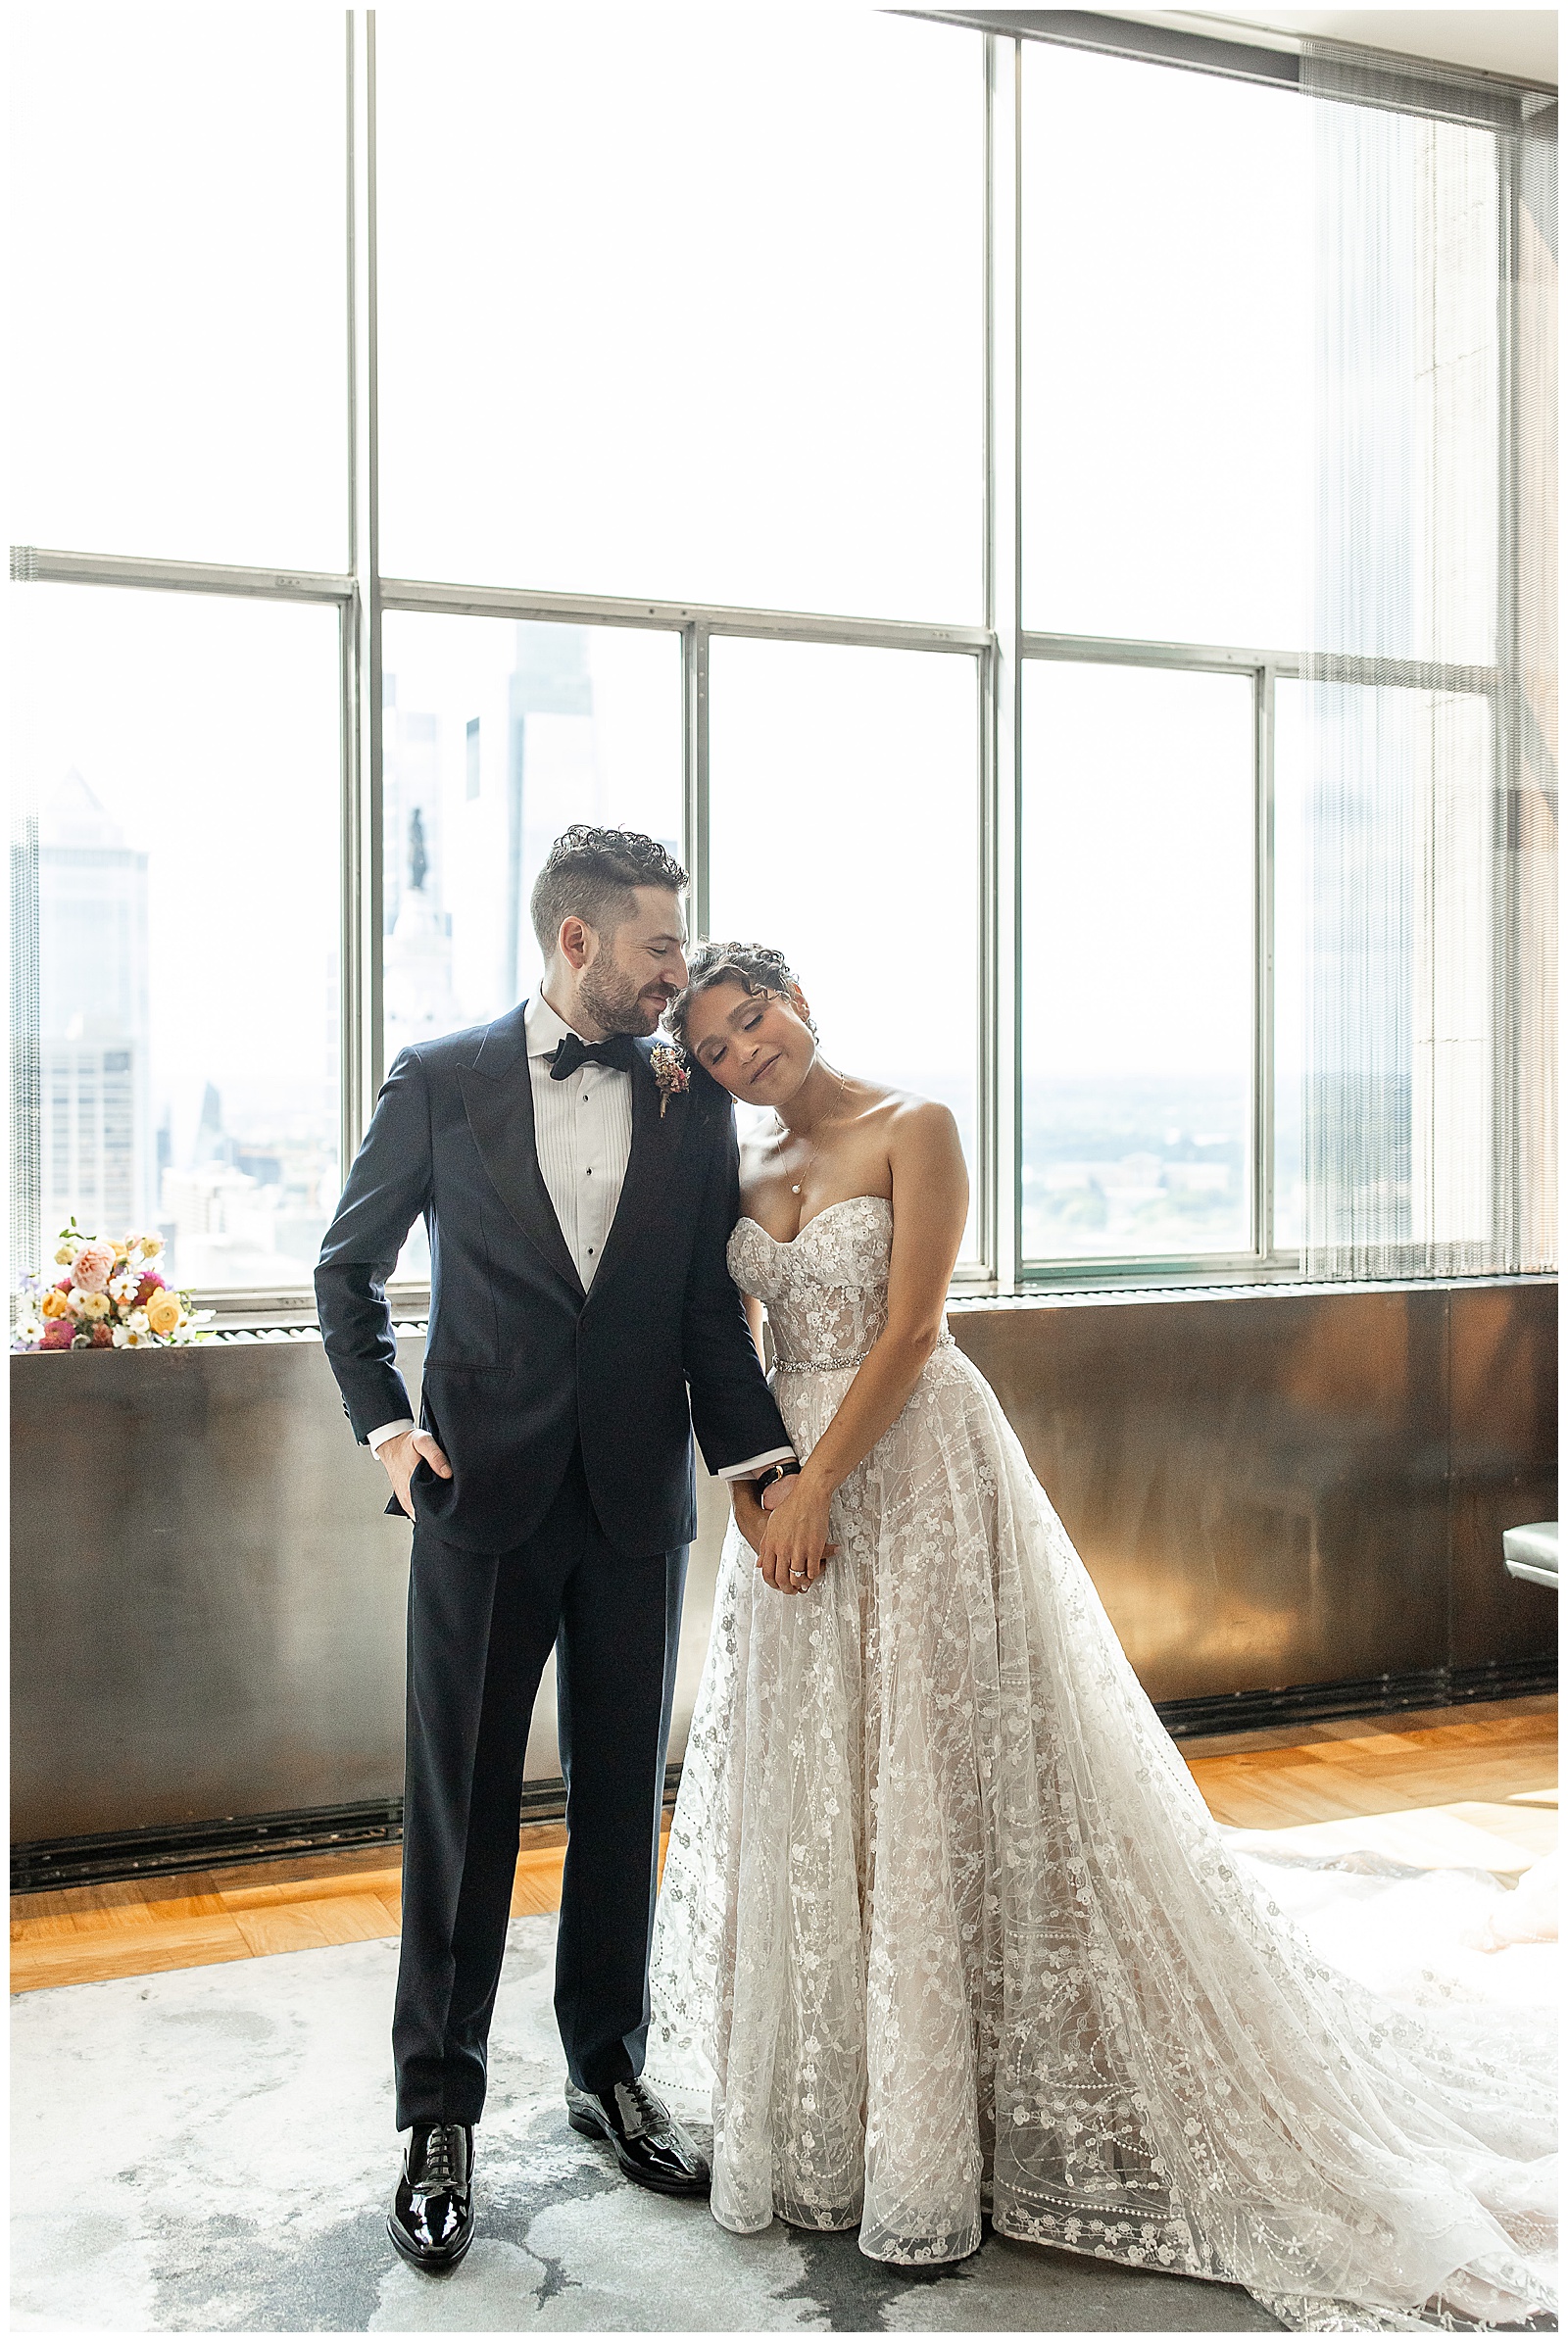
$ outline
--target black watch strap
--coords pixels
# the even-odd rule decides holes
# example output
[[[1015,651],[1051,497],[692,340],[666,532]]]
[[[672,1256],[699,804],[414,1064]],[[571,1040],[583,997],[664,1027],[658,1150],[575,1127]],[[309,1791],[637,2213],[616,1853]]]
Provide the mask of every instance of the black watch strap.
[[[766,1467],[758,1478],[757,1485],[759,1492],[784,1478],[799,1475],[802,1468],[798,1458],[786,1460],[779,1460]]]

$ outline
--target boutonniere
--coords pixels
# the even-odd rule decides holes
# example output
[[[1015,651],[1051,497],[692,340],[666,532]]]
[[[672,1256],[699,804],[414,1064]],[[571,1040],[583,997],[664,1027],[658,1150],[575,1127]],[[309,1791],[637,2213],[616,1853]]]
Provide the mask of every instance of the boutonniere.
[[[690,1088],[690,1073],[682,1051],[675,1046],[661,1044],[651,1050],[651,1065],[661,1096],[661,1119],[664,1116],[670,1098],[684,1095]]]

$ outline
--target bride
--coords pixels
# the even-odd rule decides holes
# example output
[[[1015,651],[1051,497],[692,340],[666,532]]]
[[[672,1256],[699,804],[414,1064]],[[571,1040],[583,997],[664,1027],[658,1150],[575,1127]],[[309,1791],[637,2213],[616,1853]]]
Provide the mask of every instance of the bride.
[[[675,1812],[655,1937],[649,2078],[711,2094],[714,2217],[729,2230],[856,2228],[867,2256],[904,2264],[951,2262],[977,2249],[984,2208],[1002,2233],[1136,2266],[1241,2283],[1293,2329],[1549,2322],[1552,2295],[1533,2258],[1548,2243],[1553,2102],[1542,2056],[1542,2012],[1447,2004],[1411,2015],[1325,1963],[1217,1829],[1121,1652],[1091,1582],[986,1383],[946,1332],[943,1305],[966,1217],[965,1166],[947,1109],[838,1072],[820,1054],[805,998],[780,954],[747,945],[706,945],[667,1021],[699,1074],[774,1116],[746,1147],[729,1263],[759,1330],[765,1302],[776,1352],[775,1394],[804,1467],[771,1513],[742,1493],[721,1564],[711,1637]]]

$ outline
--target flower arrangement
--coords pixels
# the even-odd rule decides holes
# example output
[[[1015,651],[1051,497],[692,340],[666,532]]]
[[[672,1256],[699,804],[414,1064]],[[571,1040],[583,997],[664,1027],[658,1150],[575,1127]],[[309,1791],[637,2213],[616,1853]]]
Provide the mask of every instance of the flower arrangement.
[[[26,1351],[184,1345],[200,1340],[214,1312],[193,1310],[189,1294],[172,1289],[153,1264],[165,1248],[161,1236],[129,1234],[122,1241],[82,1236],[74,1219],[62,1233],[53,1260],[65,1273],[52,1283],[30,1272],[24,1279],[13,1348]]]
[[[661,1119],[664,1116],[670,1098],[685,1095],[690,1088],[690,1074],[684,1054],[678,1047],[668,1044],[659,1044],[652,1049],[650,1060],[661,1097]]]

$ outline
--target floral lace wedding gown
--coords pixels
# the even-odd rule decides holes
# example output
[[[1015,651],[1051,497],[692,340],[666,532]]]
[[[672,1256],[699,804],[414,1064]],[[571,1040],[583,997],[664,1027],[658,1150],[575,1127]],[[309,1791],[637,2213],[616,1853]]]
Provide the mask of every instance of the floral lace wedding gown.
[[[833,1500],[838,1554],[808,1594],[785,1598],[764,1585],[732,1527],[670,1841],[655,1941],[649,2077],[673,2091],[711,2093],[714,2216],[729,2229],[858,2227],[867,2255],[908,2265],[960,2257],[978,2245],[983,2205],[1004,2234],[1140,2266],[1240,2282],[1294,2329],[1333,2330],[1548,2321],[1553,2104],[1543,2038],[1547,2014],[1447,1997],[1413,2014],[1326,1964],[1217,1827],[1131,1672],[1090,1581],[987,1384],[945,1335],[902,1414]],[[779,1358],[774,1392],[802,1455],[819,1439],[885,1320],[892,1205],[866,1196],[830,1206],[787,1244],[743,1218],[729,1242],[731,1275],[767,1305]]]

